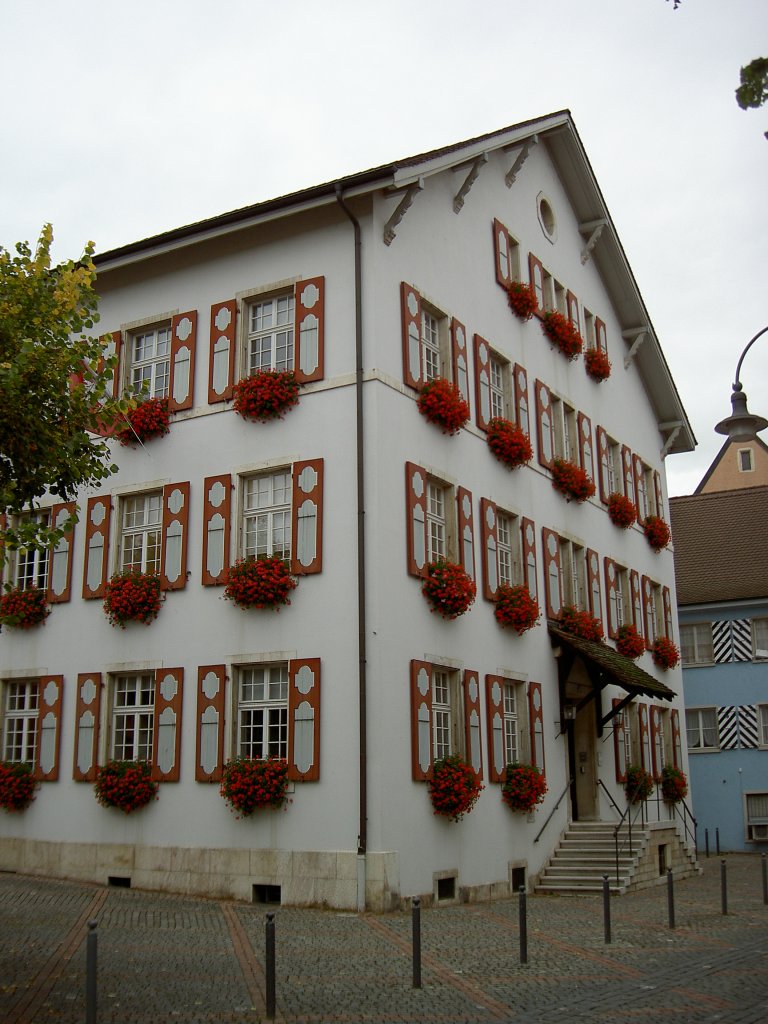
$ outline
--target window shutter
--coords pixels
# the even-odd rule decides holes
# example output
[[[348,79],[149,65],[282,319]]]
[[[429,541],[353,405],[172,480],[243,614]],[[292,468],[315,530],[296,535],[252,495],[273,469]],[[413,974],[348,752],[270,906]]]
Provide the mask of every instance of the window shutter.
[[[111,386],[108,391],[111,397],[117,397],[121,394],[122,348],[122,331],[112,331],[111,336],[111,341],[108,345],[106,341],[107,335],[101,335],[99,340],[108,355],[117,355],[117,360],[114,368]],[[88,428],[105,437],[113,435],[119,427],[108,427],[98,422],[94,428]],[[99,369],[103,370],[103,361],[99,359]]]
[[[619,599],[618,580],[618,568],[614,560],[606,557],[604,560],[606,589],[607,623],[607,631],[609,638],[614,639],[618,638],[619,622],[619,616],[618,603]]]
[[[169,388],[169,408],[171,412],[193,408],[194,394],[194,382],[197,324],[198,315],[196,310],[176,315],[172,318],[171,327],[172,338],[171,342]]]
[[[187,544],[190,490],[190,483],[181,483],[165,485],[163,489],[163,506],[162,547],[160,581],[163,590],[177,590],[186,588],[187,576]]]
[[[421,577],[427,577],[427,475],[425,470],[415,464],[406,462],[406,506],[407,528],[407,561],[409,574]]]
[[[601,319],[596,317],[595,320],[595,333],[596,347],[602,351],[607,353],[607,345],[606,328],[604,323]]]
[[[613,733],[615,764],[615,771],[616,781],[620,783],[626,782],[626,759],[625,730],[627,727],[625,720],[626,708],[613,716]],[[615,709],[621,702],[618,698],[612,698],[612,707]]]
[[[404,382],[407,386],[418,389],[423,385],[421,322],[421,296],[409,285],[402,281],[401,287],[402,336],[403,352],[403,372]]]
[[[641,766],[649,771],[651,767],[648,745],[648,710],[646,704],[640,703],[638,706],[638,721],[640,748],[640,760]]]
[[[510,237],[507,228],[495,218],[493,224],[493,229],[495,264],[496,280],[501,287],[507,288],[512,280],[511,251]]]
[[[77,679],[74,756],[73,761],[73,780],[94,782],[98,765],[98,748],[102,686],[102,675],[98,673],[79,673]]]
[[[632,605],[632,620],[635,627],[641,635],[644,635],[641,595],[640,580],[639,573],[635,570],[630,570],[629,574]]]
[[[610,454],[607,435],[606,431],[599,424],[596,428],[596,440],[599,470],[598,479],[599,492],[600,500],[607,505],[611,490],[609,470]]]
[[[664,518],[664,507],[661,476],[658,470],[654,470],[653,475],[655,498],[655,514],[661,518]]]
[[[644,632],[646,643],[646,649],[650,650],[652,647],[652,638],[654,633],[652,617],[655,613],[653,602],[653,595],[652,584],[650,578],[644,575],[642,578],[642,603]]]
[[[523,516],[521,523],[522,545],[525,582],[531,597],[538,601],[537,566],[535,535],[535,525],[533,521]]]
[[[528,687],[528,702],[531,758],[532,763],[543,772],[545,771],[545,760],[543,722],[542,691],[541,683],[529,682]]]
[[[551,469],[554,456],[554,431],[552,410],[551,393],[547,386],[537,379],[535,383],[535,391],[537,426],[538,460],[541,465]]]
[[[499,582],[498,573],[498,532],[497,509],[496,504],[488,499],[481,497],[480,504],[482,546],[483,583],[483,595],[487,600],[495,601],[498,595]]]
[[[39,695],[36,746],[36,760],[34,776],[38,781],[54,781],[58,779],[62,704],[64,680],[62,675],[42,676],[39,681]]]
[[[596,551],[592,549],[587,549],[586,555],[587,567],[587,580],[589,592],[589,609],[592,616],[603,622],[600,578],[599,563],[599,557]]]
[[[211,305],[208,400],[209,404],[215,404],[232,398],[235,370],[237,310],[237,300],[232,299]]]
[[[670,639],[673,639],[673,617],[671,597],[671,593],[669,587],[663,586],[662,591],[665,636]]]
[[[545,311],[544,282],[544,273],[542,263],[531,253],[529,253],[529,278],[535,293],[538,306],[536,311],[536,315],[542,317]]]
[[[515,419],[517,425],[526,435],[530,437],[529,405],[527,371],[519,364],[514,364],[514,397]]]
[[[89,497],[87,505],[83,583],[82,595],[84,599],[104,598],[108,569],[108,555],[111,509],[110,495]]]
[[[480,335],[474,334],[474,359],[476,402],[476,424],[482,430],[487,430],[491,417],[490,378],[490,349],[488,344]]]
[[[472,493],[463,487],[457,487],[457,517],[459,532],[461,557],[460,555],[461,564],[467,574],[474,580],[476,579],[474,544],[474,529],[472,499]]]
[[[71,598],[72,554],[74,527],[72,527],[64,535],[50,553],[50,569],[46,600],[51,604],[68,602]],[[75,515],[77,507],[75,502],[55,504],[51,510],[51,525],[56,528],[63,526],[70,516]]]
[[[317,459],[296,462],[293,466],[292,509],[292,545],[291,570],[294,574],[303,575],[320,573],[322,569],[323,484],[324,480],[324,459]]]
[[[184,670],[180,668],[163,669],[155,671],[155,710],[152,764],[152,776],[156,781],[171,782],[179,782],[181,733],[181,720]]]
[[[453,317],[450,323],[450,332],[453,382],[457,387],[463,398],[469,404],[470,400],[469,387],[467,338],[465,326]]]
[[[544,556],[544,571],[546,584],[545,591],[545,603],[547,618],[556,619],[560,614],[563,605],[559,542],[559,537],[555,532],[547,528],[542,528],[542,537]]]
[[[485,675],[488,759],[488,780],[492,783],[503,783],[505,779],[505,742],[504,729],[503,678],[495,675]]]
[[[197,738],[196,747],[195,780],[201,782],[221,782],[224,756],[224,726],[226,671],[226,665],[211,665],[198,667],[198,681],[196,723]]]
[[[427,781],[433,761],[431,664],[413,659],[410,664],[412,767],[412,778],[417,781]]]
[[[632,455],[632,470],[635,498],[639,516],[644,518],[645,512],[645,507],[647,503],[647,494],[645,503],[642,499],[645,492],[645,479],[644,468],[642,460],[637,454]]]
[[[288,711],[289,723],[288,762],[288,778],[294,781],[318,781],[320,776],[320,698],[321,662],[319,658],[293,659],[289,663],[289,692]]]
[[[581,330],[578,301],[575,295],[569,290],[566,293],[566,302],[568,319],[580,334]]]
[[[591,420],[586,414],[579,412],[577,418],[579,438],[579,455],[581,467],[593,482],[595,478]]]
[[[659,724],[660,710],[656,705],[651,705],[649,709],[650,725],[650,743],[651,749],[652,771],[654,778],[657,782],[661,780],[662,765],[659,747]]]
[[[632,463],[632,455],[631,450],[625,445],[621,445],[622,472],[623,476],[623,487],[625,496],[636,503],[637,499],[635,494],[634,483],[634,475]]]
[[[673,763],[676,768],[683,768],[682,757],[682,744],[680,724],[679,713],[677,709],[672,709],[670,715],[671,725],[672,741]]]
[[[463,674],[463,689],[466,763],[471,766],[478,781],[483,779],[479,683],[479,674],[472,670],[465,670]]]
[[[202,581],[203,586],[221,585],[225,584],[230,560],[230,526],[232,480],[230,473],[224,475],[206,478],[204,482]]]
[[[302,280],[296,286],[295,293],[295,376],[300,383],[306,383],[322,380],[324,375],[324,276]]]

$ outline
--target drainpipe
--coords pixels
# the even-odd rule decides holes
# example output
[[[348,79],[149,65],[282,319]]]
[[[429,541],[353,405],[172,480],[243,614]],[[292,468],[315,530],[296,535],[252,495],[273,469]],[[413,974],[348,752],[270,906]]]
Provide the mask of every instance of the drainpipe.
[[[359,746],[359,823],[357,857],[357,912],[364,912],[366,907],[367,797],[367,736],[366,603],[365,494],[364,421],[363,406],[362,282],[361,269],[361,233],[360,224],[343,199],[341,186],[336,184],[336,198],[341,208],[353,225],[354,233],[355,303],[355,350],[356,372],[355,378],[356,412],[357,545],[358,637]]]

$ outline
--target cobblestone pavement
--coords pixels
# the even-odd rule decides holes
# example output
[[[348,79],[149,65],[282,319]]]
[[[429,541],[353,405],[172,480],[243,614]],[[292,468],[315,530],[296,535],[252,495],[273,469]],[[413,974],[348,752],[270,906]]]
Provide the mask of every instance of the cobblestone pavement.
[[[763,903],[761,858],[756,855],[727,855],[727,916],[721,913],[721,859],[704,860],[702,876],[675,882],[675,930],[669,928],[666,885],[611,900],[612,943],[605,944],[602,897],[527,897],[528,963],[520,963],[519,899],[441,908],[421,912],[423,989],[412,989],[411,914],[364,915],[276,907],[277,1020],[287,1022],[472,1022],[507,1021],[532,1024],[579,1021],[642,1024],[766,1024],[768,1020],[768,907]],[[273,908],[0,874],[0,1020],[5,1024],[84,1024],[87,921],[98,920],[98,1024],[192,1024],[256,1022],[265,1019],[265,910]]]

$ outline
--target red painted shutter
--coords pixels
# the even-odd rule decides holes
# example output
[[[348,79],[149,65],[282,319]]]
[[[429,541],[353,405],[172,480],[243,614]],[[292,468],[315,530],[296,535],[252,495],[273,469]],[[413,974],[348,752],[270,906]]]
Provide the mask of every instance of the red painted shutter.
[[[208,399],[209,405],[231,399],[235,375],[237,312],[237,300],[232,299],[211,305],[210,328],[209,372]]]
[[[632,464],[632,454],[630,450],[626,445],[621,445],[621,454],[623,481],[623,488],[625,496],[636,503],[636,498],[634,484],[634,476]]]
[[[289,765],[288,778],[296,781],[317,781],[320,777],[320,700],[321,662],[319,658],[293,659],[289,663],[289,695],[288,708],[289,726],[288,761]]]
[[[494,675],[485,675],[488,760],[488,780],[492,783],[503,783],[505,779],[505,768],[504,701],[504,681],[502,677]]]
[[[49,576],[46,599],[51,604],[68,602],[71,598],[72,560],[72,551],[74,532],[74,527],[71,527],[51,551],[50,558]],[[55,504],[51,510],[51,527],[60,528],[70,517],[76,513],[77,506],[75,502]]]
[[[460,562],[466,573],[474,580],[476,580],[474,542],[474,530],[472,496],[471,492],[462,487],[457,487],[457,518],[459,531]]]
[[[656,705],[651,705],[649,709],[650,715],[650,739],[652,770],[652,774],[657,782],[661,780],[662,765],[658,750],[660,709]]]
[[[39,686],[38,716],[36,727],[36,758],[34,777],[39,781],[54,781],[58,779],[59,771],[59,755],[61,736],[61,717],[64,679],[63,675],[49,675],[40,677]]]
[[[599,471],[598,478],[599,495],[601,500],[604,504],[608,504],[609,496],[611,492],[609,469],[610,454],[607,435],[606,431],[599,424],[596,428],[596,439]]]
[[[463,324],[452,317],[450,324],[450,333],[453,382],[457,387],[465,401],[469,404],[470,400],[468,369],[468,352],[466,330]]]
[[[508,230],[500,221],[494,218],[493,225],[494,249],[496,280],[501,287],[507,288],[513,279],[511,261],[511,245]]]
[[[569,289],[566,293],[566,302],[568,319],[580,334],[581,332],[581,326],[579,312],[579,305],[576,297]]]
[[[196,748],[195,779],[201,782],[221,782],[224,754],[224,733],[226,670],[226,665],[210,665],[198,667],[198,680],[196,722]]]
[[[636,454],[632,456],[632,470],[635,498],[637,504],[638,514],[643,519],[645,515],[644,503],[642,497],[645,491],[645,479],[644,466],[641,458]],[[646,496],[646,505],[647,503],[647,494]]]
[[[587,580],[589,592],[589,609],[592,616],[603,622],[600,576],[599,557],[596,551],[592,549],[587,549],[586,555],[587,571]]]
[[[411,725],[412,765],[412,778],[417,781],[426,781],[433,762],[431,664],[413,659],[410,663]]]
[[[408,572],[419,577],[427,577],[427,475],[425,469],[407,461],[406,466],[406,519]]]
[[[541,684],[534,682],[528,682],[528,703],[529,719],[531,763],[544,772],[545,764],[542,695],[542,689]]]
[[[646,641],[646,649],[651,650],[653,643],[653,621],[652,617],[655,613],[653,602],[653,594],[652,583],[649,577],[644,575],[642,578],[642,602],[644,633]]]
[[[515,419],[516,423],[524,433],[530,437],[530,429],[529,406],[527,372],[520,364],[514,364],[514,389]]]
[[[540,317],[546,312],[544,290],[544,273],[542,263],[531,253],[529,253],[529,276],[530,282],[534,289],[537,301],[537,306],[536,315]]]
[[[152,764],[152,775],[157,781],[174,782],[179,781],[180,768],[181,718],[183,698],[183,668],[162,668],[155,671],[155,709]]]
[[[661,518],[664,518],[664,507],[661,476],[658,470],[654,470],[653,474],[655,498],[655,514]]]
[[[523,517],[521,522],[522,547],[524,567],[524,579],[530,595],[538,601],[538,588],[537,565],[535,534],[535,523],[530,519]]]
[[[304,280],[296,284],[295,292],[295,376],[302,384],[322,380],[324,375],[324,276]]]
[[[626,761],[625,730],[627,727],[625,720],[626,708],[613,716],[613,731],[615,766],[615,773],[616,781],[620,783],[626,782]],[[613,698],[611,707],[616,708],[621,702],[618,698]]]
[[[108,572],[109,537],[111,512],[111,502],[109,494],[88,498],[85,533],[85,549],[82,596],[86,599],[103,598]]]
[[[480,503],[481,533],[483,577],[483,595],[487,600],[495,601],[498,595],[499,580],[498,575],[498,533],[497,510],[496,504],[485,498],[481,498]]]
[[[606,589],[607,623],[607,634],[612,639],[618,638],[619,622],[617,603],[620,599],[617,582],[618,578],[618,565],[611,559],[606,557],[604,560]]]
[[[472,670],[464,670],[463,677],[464,716],[466,762],[472,767],[476,777],[479,781],[483,779],[482,744],[481,731],[479,683],[479,676],[477,672]]]
[[[632,621],[635,627],[641,636],[644,635],[641,596],[640,580],[639,573],[635,570],[630,570],[629,574],[632,606]]]
[[[177,590],[186,588],[187,576],[187,544],[190,492],[190,483],[181,483],[165,485],[163,491],[162,549],[160,578],[162,590]]]
[[[647,770],[651,769],[648,746],[648,710],[647,705],[643,703],[639,703],[638,708],[638,720],[640,751],[640,760],[641,766]]]
[[[171,343],[169,389],[169,408],[170,412],[192,409],[194,400],[194,389],[197,324],[198,315],[196,310],[173,316],[171,324],[172,338]]]
[[[671,597],[671,593],[669,587],[663,586],[662,591],[664,622],[665,636],[670,639],[674,639],[673,628],[673,615]]]
[[[602,351],[607,353],[607,345],[606,328],[604,323],[601,319],[596,317],[595,320],[595,333],[596,347]]]
[[[73,780],[94,782],[98,765],[98,742],[99,738],[102,685],[102,675],[98,673],[80,673],[77,677],[74,750],[73,765]]]
[[[535,393],[537,426],[538,460],[541,465],[551,469],[554,457],[554,432],[551,393],[547,385],[537,379],[535,383]]]
[[[205,586],[225,584],[230,562],[230,526],[232,481],[229,473],[219,476],[206,478],[204,482],[203,535],[202,582]]]
[[[487,430],[491,417],[490,380],[490,349],[488,343],[480,335],[474,334],[474,358],[476,405],[476,424],[482,430]]]
[[[559,539],[558,534],[547,528],[542,528],[542,538],[544,557],[545,595],[545,604],[547,617],[554,620],[559,616],[563,605],[561,567],[560,562]]]
[[[117,360],[113,371],[112,380],[106,391],[113,397],[118,397],[122,392],[121,386],[122,366],[122,354],[123,340],[121,331],[112,331],[111,336],[111,341],[108,345],[106,341],[107,335],[102,335],[99,339],[103,350],[106,349],[107,354],[117,354]],[[95,428],[91,428],[94,432],[106,437],[115,433],[121,427],[107,427],[99,423]],[[104,370],[103,360],[99,360],[99,371]]]
[[[579,457],[581,467],[593,482],[595,478],[592,435],[591,420],[586,414],[579,412],[577,416],[577,420],[579,437]]]
[[[322,569],[323,486],[324,482],[324,459],[317,459],[297,462],[293,465],[292,509],[292,545],[291,570],[294,574],[303,575],[320,573]]]
[[[682,743],[679,714],[678,709],[672,709],[670,717],[671,721],[673,765],[678,768],[682,768]]]
[[[402,281],[401,287],[402,336],[403,354],[403,373],[404,383],[408,386],[418,389],[424,384],[422,365],[421,310],[421,298],[418,292],[406,283]]]

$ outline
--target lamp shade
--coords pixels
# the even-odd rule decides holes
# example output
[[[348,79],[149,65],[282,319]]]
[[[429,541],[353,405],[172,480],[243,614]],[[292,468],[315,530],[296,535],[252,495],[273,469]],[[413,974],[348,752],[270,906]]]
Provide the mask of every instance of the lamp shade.
[[[734,384],[731,398],[732,414],[720,422],[715,427],[715,431],[728,437],[734,441],[744,441],[753,440],[758,432],[768,427],[768,420],[762,417],[751,414],[747,407],[747,396],[743,391],[740,383]]]

